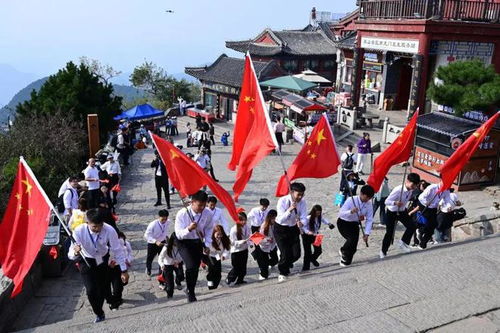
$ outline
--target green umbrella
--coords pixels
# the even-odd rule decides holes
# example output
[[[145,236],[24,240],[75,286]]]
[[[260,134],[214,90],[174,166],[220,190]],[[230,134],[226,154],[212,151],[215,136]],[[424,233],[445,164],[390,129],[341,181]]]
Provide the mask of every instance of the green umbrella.
[[[295,77],[291,75],[288,75],[261,82],[260,84],[261,86],[274,88],[283,89],[294,91],[301,92],[305,91],[317,86],[317,84]]]

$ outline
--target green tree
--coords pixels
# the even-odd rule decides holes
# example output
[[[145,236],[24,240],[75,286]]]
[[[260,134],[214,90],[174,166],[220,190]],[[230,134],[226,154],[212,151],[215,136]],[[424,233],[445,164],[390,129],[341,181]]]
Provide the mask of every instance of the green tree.
[[[466,112],[474,110],[485,111],[492,107],[500,107],[500,75],[497,73],[492,65],[486,66],[479,60],[472,60],[470,61],[459,61],[453,62],[446,66],[440,66],[435,75],[436,80],[432,81],[427,92],[429,97],[436,103],[452,107],[457,115],[461,115]]]
[[[69,115],[72,120],[86,124],[86,118],[88,114],[97,114],[99,118],[99,124],[101,137],[105,138],[108,132],[114,128],[114,124],[113,117],[119,113],[122,101],[121,97],[113,96],[113,85],[101,82],[99,77],[93,73],[86,65],[82,64],[78,66],[69,61],[64,69],[59,70],[57,74],[50,76],[38,92],[34,91],[31,94],[31,99],[17,106],[17,110],[18,116],[45,115],[60,113]]]
[[[178,98],[181,97],[188,101],[199,101],[201,94],[201,90],[199,85],[191,83],[184,79],[178,80],[173,77],[168,75],[164,69],[152,63],[147,61],[136,67],[130,77],[131,84],[138,88],[144,89],[151,95],[153,100],[167,108],[176,103]]]

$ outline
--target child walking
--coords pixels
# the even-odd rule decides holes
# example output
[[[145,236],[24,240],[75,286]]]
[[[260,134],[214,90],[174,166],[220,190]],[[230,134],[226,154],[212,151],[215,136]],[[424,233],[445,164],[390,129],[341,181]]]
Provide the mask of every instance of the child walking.
[[[177,285],[178,289],[182,289],[181,281],[184,279],[182,264],[182,258],[176,245],[177,238],[174,231],[168,239],[167,244],[161,251],[158,259],[158,263],[161,268],[163,280],[165,281],[164,284],[160,283],[160,288],[164,288],[167,294],[167,298],[172,298],[174,290],[174,271],[175,273],[175,284]]]
[[[109,262],[110,272],[111,294],[110,300],[108,298],[109,308],[113,311],[118,310],[119,306],[123,304],[123,300],[122,295],[124,288],[126,284],[122,282],[121,275],[121,270],[119,265],[117,264],[114,253],[110,250],[110,258]],[[130,268],[132,263],[133,259],[132,249],[130,243],[123,232],[118,232],[119,241],[126,255],[126,262],[127,268]]]
[[[250,236],[250,230],[247,225],[247,216],[244,212],[240,212],[238,216],[239,220],[232,228],[230,232],[231,252],[231,260],[232,268],[227,277],[226,282],[229,285],[237,285],[247,283],[244,279],[247,272],[248,248],[248,239]]]
[[[259,280],[266,280],[269,276],[269,267],[274,267],[279,262],[277,251],[277,247],[276,242],[274,236],[274,226],[277,215],[277,211],[273,209],[268,211],[265,219],[260,228],[260,233],[264,235],[265,237],[259,244],[256,248],[257,253],[257,261],[260,271]]]
[[[208,270],[207,279],[208,289],[212,290],[217,288],[221,280],[221,273],[222,271],[221,262],[226,259],[230,256],[231,241],[225,232],[223,225],[218,224],[214,228],[212,235],[212,243],[210,247],[210,251],[208,263]]]
[[[311,263],[316,267],[320,266],[317,260],[322,253],[322,249],[321,245],[316,246],[314,244],[316,237],[319,233],[320,228],[322,224],[328,225],[332,230],[335,227],[331,224],[322,216],[322,207],[319,205],[314,205],[311,210],[307,219],[307,223],[304,224],[303,229],[302,237],[304,252],[304,259],[302,271],[306,271],[310,270],[310,265]]]

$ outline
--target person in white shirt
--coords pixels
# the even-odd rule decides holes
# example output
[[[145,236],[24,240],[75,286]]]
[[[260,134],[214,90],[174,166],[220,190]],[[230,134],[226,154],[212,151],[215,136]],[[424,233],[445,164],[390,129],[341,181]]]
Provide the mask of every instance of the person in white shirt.
[[[385,223],[386,229],[382,244],[382,247],[379,255],[382,260],[385,257],[390,246],[393,240],[397,221],[400,221],[404,226],[406,228],[399,243],[400,249],[405,252],[410,252],[410,246],[411,238],[416,229],[416,225],[410,217],[407,208],[408,204],[412,197],[414,191],[418,186],[420,182],[420,176],[415,173],[409,173],[406,178],[404,186],[400,185],[396,186],[390,193],[385,201],[386,213]]]
[[[202,149],[195,155],[194,159],[197,164],[203,169],[208,172],[208,171],[210,168],[210,159],[207,153],[206,149]]]
[[[182,262],[182,258],[179,250],[176,244],[177,238],[174,231],[168,239],[166,246],[165,245],[160,253],[158,260],[158,263],[161,268],[162,272],[162,276],[165,283],[160,283],[160,288],[164,289],[167,294],[167,298],[172,298],[174,290],[174,280],[178,290],[182,290],[182,285],[181,283],[184,278]],[[174,271],[175,273],[175,281],[174,278]]]
[[[269,211],[269,207],[270,203],[268,199],[266,198],[261,198],[259,202],[260,206],[252,208],[249,213],[248,216],[248,221],[250,222],[251,232],[254,233],[260,230],[260,228],[264,221]]]
[[[226,233],[226,235],[229,234],[230,229],[229,228],[229,224],[221,209],[217,207],[216,208],[217,202],[218,202],[216,197],[214,196],[210,196],[208,197],[207,206],[213,213],[212,221],[215,228],[216,225],[221,225]]]
[[[364,185],[361,189],[359,196],[349,197],[341,208],[338,215],[337,226],[340,233],[346,240],[338,253],[341,255],[340,266],[344,267],[350,265],[352,262],[353,257],[357,250],[360,228],[360,223],[365,220],[365,227],[363,239],[367,244],[371,230],[373,221],[373,207],[370,201],[374,195],[374,189],[369,185]]]
[[[264,221],[260,227],[259,232],[265,237],[259,244],[256,248],[255,254],[258,265],[260,271],[259,280],[266,280],[269,276],[269,267],[273,267],[278,264],[279,259],[278,258],[276,241],[274,235],[274,228],[276,220],[277,215],[277,211],[271,208],[267,213]]]
[[[449,189],[439,193],[439,189],[442,184],[441,180],[438,184],[431,184],[420,194],[418,198],[420,205],[419,209],[426,221],[422,232],[420,236],[418,248],[421,249],[426,249],[428,241],[432,238],[435,229],[437,225],[437,211],[439,203],[442,199],[446,202],[450,200],[450,194]]]
[[[212,240],[213,223],[212,222],[213,213],[206,207],[208,196],[204,191],[199,191],[191,196],[191,203],[189,207],[180,210],[177,214],[175,221],[175,232],[178,239],[178,244],[179,250],[186,268],[186,282],[188,294],[188,302],[193,302],[197,301],[195,294],[195,288],[198,277],[199,268],[203,254],[208,255]]]
[[[86,181],[88,185],[88,193],[87,191],[88,199],[88,204],[89,208],[94,208],[98,207],[98,199],[100,186],[99,177],[99,169],[96,167],[94,158],[90,158],[88,161],[88,166],[83,171],[84,176]]]
[[[79,198],[77,190],[78,186],[79,178],[77,177],[69,177],[69,187],[67,187],[63,195],[63,201],[65,210],[64,211],[64,215],[67,222],[72,215],[73,210],[78,209],[78,202]]]
[[[155,257],[161,252],[162,248],[166,242],[168,234],[168,226],[170,222],[168,218],[169,214],[168,210],[163,209],[158,212],[158,219],[150,222],[145,232],[144,237],[148,243],[147,248],[146,271],[147,276],[151,276],[152,263]]]
[[[284,144],[283,135],[284,130],[285,132],[285,126],[282,122],[280,117],[278,117],[277,120],[278,121],[274,124],[273,129],[275,133],[276,139],[278,143],[279,147],[279,151],[281,152],[282,145]]]
[[[343,152],[341,156],[342,168],[343,170],[346,174],[352,171],[353,171],[355,163],[355,154],[353,151],[353,146],[349,144],[346,148],[345,152]]]
[[[249,245],[250,229],[247,225],[247,216],[243,211],[238,214],[239,221],[231,229],[229,237],[231,244],[230,253],[231,251],[231,262],[232,268],[228,274],[225,282],[229,285],[234,285],[245,284],[246,282],[244,278],[247,272],[248,250]]]
[[[117,203],[117,196],[118,192],[114,191],[113,188],[115,185],[119,184],[121,176],[121,168],[119,163],[114,160],[113,154],[109,154],[107,157],[107,162],[101,165],[101,170],[106,171],[109,177],[109,182],[108,186],[111,191],[113,203],[115,206]]]
[[[324,218],[322,214],[322,207],[319,205],[314,205],[311,210],[307,218],[307,222],[303,225],[302,232],[302,240],[304,251],[304,259],[303,264],[302,271],[309,271],[311,262],[316,268],[320,265],[317,260],[322,253],[322,249],[321,245],[317,246],[313,245],[319,232],[322,223],[323,224],[328,225],[332,230],[334,227],[334,225]]]
[[[225,232],[224,228],[220,225],[215,225],[213,230],[212,237],[212,242],[210,247],[210,251],[208,263],[207,284],[209,290],[216,289],[221,281],[221,276],[222,268],[221,264],[223,260],[230,258],[230,253],[231,243],[229,238]]]
[[[435,233],[436,242],[440,243],[449,241],[448,235],[448,230],[453,226],[453,222],[457,219],[454,218],[454,210],[458,207],[462,205],[454,189],[450,188],[449,192],[450,192],[448,200],[444,198],[440,200],[439,205],[439,210],[437,214],[437,225]]]
[[[117,263],[114,252],[110,250],[110,257],[109,262],[110,272],[111,296],[109,300],[108,299],[109,306],[112,311],[116,311],[123,302],[122,294],[123,294],[124,285],[125,285],[121,279],[121,271],[120,267]],[[130,243],[126,239],[126,235],[122,232],[118,232],[118,235],[120,243],[126,256],[126,264],[129,269],[133,260],[132,249]]]
[[[87,223],[83,224],[76,228],[73,234],[75,242],[71,244],[68,254],[69,259],[78,261],[81,275],[89,301],[96,316],[95,323],[105,320],[105,314],[102,308],[105,298],[110,295],[109,268],[108,264],[109,256],[108,251],[114,252],[114,257],[121,270],[121,279],[124,284],[128,283],[129,276],[126,260],[126,254],[118,238],[116,231],[109,225],[103,222],[102,217],[97,209],[92,209],[87,212]],[[85,257],[90,267],[80,258]]]
[[[277,210],[278,214],[274,228],[274,232],[277,245],[280,251],[280,259],[278,265],[279,272],[278,283],[284,282],[290,273],[290,269],[295,261],[299,259],[301,254],[300,243],[300,230],[307,221],[307,206],[306,202],[303,198],[305,193],[306,187],[301,183],[295,182],[290,185],[291,193],[279,199],[277,205]]]

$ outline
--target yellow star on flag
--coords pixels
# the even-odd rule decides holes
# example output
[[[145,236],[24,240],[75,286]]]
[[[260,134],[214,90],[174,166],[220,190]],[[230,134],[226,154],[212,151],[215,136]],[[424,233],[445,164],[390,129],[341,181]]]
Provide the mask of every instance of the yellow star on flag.
[[[22,211],[23,208],[21,204],[19,204],[18,209],[20,211]]]
[[[171,156],[172,159],[179,158],[179,154],[175,151],[174,150],[170,150]]]
[[[250,107],[249,110],[251,113],[255,113],[255,111],[253,107]]]
[[[310,155],[311,158],[314,159],[318,156],[317,155],[313,153],[313,154]]]
[[[24,180],[21,181],[21,182],[26,185],[26,194],[27,192],[30,196],[31,195],[31,191],[33,186],[29,183],[28,179]]]
[[[317,137],[316,138],[317,144],[320,145],[321,141],[326,140],[326,137],[322,134],[324,133],[324,129],[321,129],[318,133]]]
[[[15,196],[18,201],[19,199],[20,201],[21,197],[20,193],[16,193]]]
[[[255,99],[249,96],[245,96],[244,99],[244,101],[248,103],[250,102],[254,102],[255,100]]]
[[[309,146],[313,144],[312,143],[309,139],[307,142],[307,143]]]
[[[33,215],[34,211],[32,209],[28,209],[27,211],[27,215],[29,216]]]

